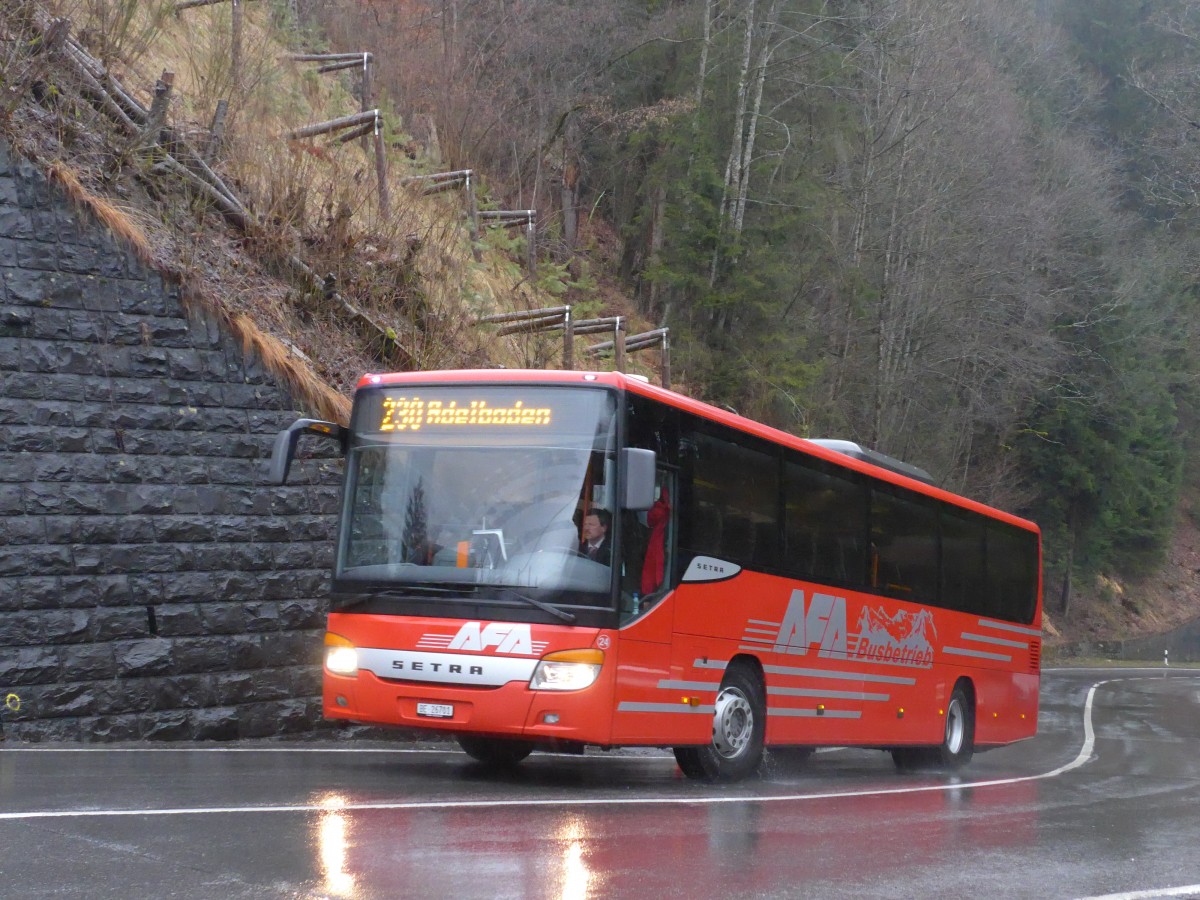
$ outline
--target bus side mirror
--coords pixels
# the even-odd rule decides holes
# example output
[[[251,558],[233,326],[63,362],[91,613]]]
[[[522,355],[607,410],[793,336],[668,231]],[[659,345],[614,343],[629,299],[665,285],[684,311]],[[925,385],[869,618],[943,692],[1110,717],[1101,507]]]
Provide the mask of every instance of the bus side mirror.
[[[334,423],[311,419],[300,419],[278,434],[274,443],[268,471],[268,482],[277,485],[286,485],[288,472],[295,453],[298,440],[302,434],[308,433],[337,440],[344,454],[347,449],[348,430]]]
[[[622,506],[625,510],[640,511],[648,510],[653,506],[655,499],[656,454],[650,450],[635,448],[625,448],[622,452],[622,461],[625,477],[624,486],[625,490]]]

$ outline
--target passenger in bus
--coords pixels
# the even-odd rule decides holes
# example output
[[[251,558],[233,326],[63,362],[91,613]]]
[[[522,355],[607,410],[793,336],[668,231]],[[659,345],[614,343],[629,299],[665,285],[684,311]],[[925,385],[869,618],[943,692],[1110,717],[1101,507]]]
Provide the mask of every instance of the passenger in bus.
[[[649,596],[658,590],[663,585],[665,572],[666,532],[670,517],[670,502],[667,490],[663,488],[647,516],[647,523],[649,528],[641,580],[640,589],[643,596]]]
[[[596,506],[588,509],[583,521],[582,528],[583,539],[580,543],[578,551],[583,556],[606,565],[611,565],[612,550],[608,535],[611,523],[611,515],[608,510]]]

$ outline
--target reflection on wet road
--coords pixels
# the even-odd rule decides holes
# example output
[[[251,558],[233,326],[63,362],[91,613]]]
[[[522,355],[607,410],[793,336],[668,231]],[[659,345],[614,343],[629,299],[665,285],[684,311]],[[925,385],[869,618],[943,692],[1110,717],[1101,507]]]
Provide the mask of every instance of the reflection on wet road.
[[[586,758],[536,754],[511,775],[491,774],[450,748],[332,745],[289,747],[5,747],[0,753],[0,894],[13,896],[374,897],[983,897],[1200,896],[1200,862],[1194,848],[1200,822],[1200,670],[1059,670],[1044,675],[1040,734],[1034,741],[982,754],[959,775],[897,773],[886,753],[861,750],[822,751],[800,766],[773,763],[760,779],[733,786],[701,785],[682,778],[669,754],[659,751],[589,752]]]

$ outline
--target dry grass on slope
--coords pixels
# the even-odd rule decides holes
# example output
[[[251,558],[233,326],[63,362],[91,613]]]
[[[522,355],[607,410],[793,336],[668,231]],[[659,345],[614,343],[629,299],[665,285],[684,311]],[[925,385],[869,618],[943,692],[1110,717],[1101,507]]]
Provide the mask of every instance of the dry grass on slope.
[[[525,278],[518,253],[486,250],[480,263],[474,260],[458,196],[420,196],[400,183],[422,163],[394,153],[389,160],[390,216],[380,216],[373,161],[358,142],[288,141],[290,129],[358,111],[352,77],[319,76],[286,59],[294,32],[272,20],[268,4],[244,5],[247,57],[239,88],[234,90],[228,55],[229,5],[190,9],[178,17],[161,15],[165,3],[128,0],[62,0],[51,4],[17,0],[0,22],[0,75],[13,89],[0,129],[18,152],[38,164],[154,267],[184,284],[186,296],[212,313],[326,416],[338,413],[360,373],[384,369],[543,365],[557,362],[554,338],[498,338],[473,324],[478,316],[509,309],[557,305],[563,301]],[[243,233],[222,219],[202,197],[156,167],[164,151],[153,144],[140,147],[86,93],[85,78],[39,47],[48,14],[70,18],[72,38],[86,45],[146,109],[150,104],[155,79],[164,71],[176,73],[168,126],[194,148],[202,148],[218,99],[230,98],[227,136],[213,167],[250,213],[254,224]],[[314,279],[297,277],[296,259]],[[111,11],[124,10],[130,18],[117,21]]]

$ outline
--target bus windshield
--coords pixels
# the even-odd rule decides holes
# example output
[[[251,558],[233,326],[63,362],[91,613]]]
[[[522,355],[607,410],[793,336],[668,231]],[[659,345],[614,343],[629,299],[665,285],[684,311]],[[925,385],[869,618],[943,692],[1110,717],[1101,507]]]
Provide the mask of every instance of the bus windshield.
[[[429,589],[437,586],[483,600],[508,588],[547,602],[594,606],[610,605],[613,565],[580,554],[580,523],[590,509],[612,514],[615,483],[615,394],[605,390],[514,385],[494,386],[381,387],[358,392],[347,465],[347,487],[336,571],[339,588]]]

